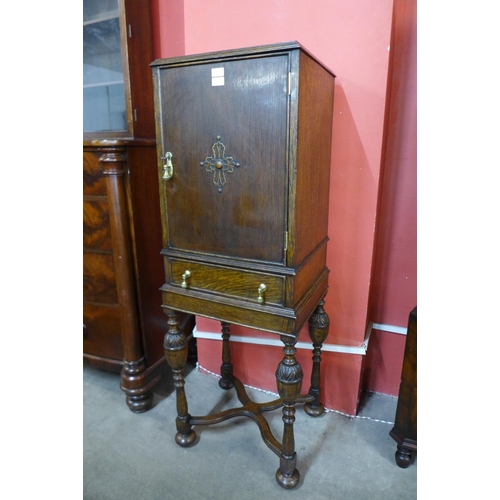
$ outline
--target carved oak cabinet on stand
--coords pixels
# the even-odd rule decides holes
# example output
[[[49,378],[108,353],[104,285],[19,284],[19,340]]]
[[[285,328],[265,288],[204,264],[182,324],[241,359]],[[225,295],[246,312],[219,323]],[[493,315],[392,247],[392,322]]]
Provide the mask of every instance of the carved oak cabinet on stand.
[[[152,62],[153,76],[165,281],[162,287],[163,307],[169,318],[169,328],[164,340],[165,357],[173,371],[177,395],[176,443],[187,448],[197,438],[192,426],[217,423],[236,416],[246,416],[258,423],[265,444],[280,458],[276,479],[283,488],[294,488],[299,481],[293,430],[296,403],[303,403],[307,414],[318,417],[324,410],[320,397],[320,375],[321,347],[328,333],[329,318],[323,307],[328,285],[326,261],[328,208],[334,86],[335,75],[321,64],[297,42],[278,44],[159,60]],[[235,388],[242,406],[207,416],[191,416],[188,411],[183,370],[187,355],[186,340],[178,325],[178,311],[220,320],[222,331],[222,357],[220,385],[223,389]],[[262,366],[262,370],[275,369],[279,399],[263,404],[256,404],[249,399],[242,384],[234,374],[230,353],[230,323],[279,334],[284,346],[284,357],[277,367]],[[295,357],[298,334],[307,320],[314,349],[310,391],[301,395],[303,372]],[[273,437],[263,413],[282,407],[284,428],[281,442]]]

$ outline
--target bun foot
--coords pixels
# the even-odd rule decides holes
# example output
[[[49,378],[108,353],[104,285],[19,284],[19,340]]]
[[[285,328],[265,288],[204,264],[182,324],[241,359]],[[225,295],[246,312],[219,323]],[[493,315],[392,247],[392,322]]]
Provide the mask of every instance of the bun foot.
[[[293,473],[289,476],[282,473],[282,472],[279,468],[276,473],[276,480],[279,485],[285,489],[291,489],[296,487],[298,483],[300,478],[300,474],[298,470],[294,469]]]
[[[414,458],[412,450],[402,447],[398,444],[397,450],[395,454],[396,464],[401,468],[406,468],[413,463]]]
[[[220,378],[218,383],[221,389],[228,390],[235,386],[234,385],[232,381],[224,378]]]
[[[131,396],[127,396],[126,402],[130,410],[135,413],[141,413],[145,412],[151,408],[153,401],[153,392],[148,392],[140,395]]]
[[[145,376],[146,370],[146,363],[144,357],[136,361],[123,361],[123,366],[120,375],[120,389],[126,393],[126,403],[130,410],[135,413],[141,413],[150,409],[152,405],[154,396],[149,386],[152,384],[146,384]]]
[[[175,441],[179,446],[184,447],[189,447],[195,443],[197,436],[194,430],[190,430],[188,434],[183,434],[179,432],[176,433],[175,437]]]
[[[303,407],[305,412],[310,416],[312,417],[316,417],[321,416],[324,412],[324,405],[320,403],[319,404],[309,403],[305,403]]]

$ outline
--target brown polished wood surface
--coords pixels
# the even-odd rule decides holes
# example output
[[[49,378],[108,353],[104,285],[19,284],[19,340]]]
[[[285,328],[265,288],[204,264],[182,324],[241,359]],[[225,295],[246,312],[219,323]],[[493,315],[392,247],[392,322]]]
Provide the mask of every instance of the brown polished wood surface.
[[[281,458],[275,480],[285,489],[296,487],[299,481],[293,427],[297,402],[307,403],[306,410],[310,416],[320,416],[325,410],[319,399],[321,348],[328,333],[329,318],[323,307],[328,285],[326,258],[329,182],[333,109],[334,75],[296,42],[159,60],[152,63],[155,98],[156,133],[165,280],[161,287],[164,311],[168,314],[170,327],[164,340],[165,356],[173,371],[177,395],[176,443],[187,448],[197,442],[193,425],[214,424],[236,416],[246,416],[258,423],[264,442]],[[220,388],[227,390],[234,387],[243,406],[203,417],[190,415],[188,411],[183,370],[187,353],[186,341],[178,327],[177,311],[213,318],[221,322],[223,343]],[[277,333],[284,344],[283,357],[275,372],[280,399],[267,404],[256,404],[248,398],[231,362],[230,349],[230,323]],[[310,335],[314,344],[310,395],[300,395],[304,373],[295,356],[298,333],[308,318]],[[283,431],[281,443],[274,437],[262,413],[282,407]]]
[[[207,63],[203,65],[173,67],[158,74],[158,85],[162,100],[169,105],[161,108],[162,154],[171,151],[175,174],[170,182],[162,182],[163,197],[167,202],[165,213],[167,224],[165,247],[281,263],[284,259],[284,244],[286,216],[287,134],[287,95],[288,57],[283,55],[268,58]],[[229,173],[215,164],[210,172],[201,164],[208,156],[216,160],[219,156],[223,159],[229,157],[240,164]],[[212,86],[211,71],[215,68],[225,68],[225,86]],[[212,147],[218,143],[217,136],[225,147],[223,154],[215,155]],[[225,184],[219,189],[214,183],[220,172],[225,178]],[[255,106],[256,93],[265,105]]]
[[[98,250],[108,251],[112,251],[112,245],[109,221],[109,208],[107,200],[99,198],[95,198],[87,197],[83,205],[83,214],[84,218],[83,225],[83,243],[84,247],[91,248]]]
[[[83,350],[84,362],[99,368],[121,372],[121,386],[127,396],[127,403],[134,412],[146,411],[152,403],[152,389],[164,370],[165,361],[161,340],[168,329],[167,320],[161,309],[161,295],[157,292],[163,282],[162,232],[160,218],[155,132],[152,76],[149,65],[153,59],[150,4],[141,0],[118,0],[120,38],[126,107],[126,130],[85,133],[83,139],[83,270],[84,300],[83,313],[84,327]],[[190,335],[194,325],[194,316],[182,315],[179,319],[179,325],[186,335]]]
[[[88,303],[83,305],[84,325],[84,349],[85,353],[110,359],[120,361],[120,371],[121,369],[121,361],[124,356],[123,345],[120,333],[121,331],[120,314],[118,305],[114,306],[109,305],[95,305]]]
[[[207,290],[216,295],[241,298],[257,303],[260,294],[263,301],[269,304],[284,305],[285,278],[269,274],[250,272],[217,266],[170,259],[170,276],[171,284],[183,287],[193,290]],[[259,288],[260,284],[265,284],[266,290],[259,294]],[[182,277],[186,270],[190,272],[190,276],[184,280]]]
[[[83,294],[86,302],[115,305],[118,305],[118,295],[116,287],[116,279],[113,255],[89,252],[85,252],[83,258]]]
[[[100,197],[107,202],[107,196],[106,181],[102,174],[102,167],[99,163],[99,154],[93,153],[95,154],[83,154],[83,195],[90,196]]]
[[[219,301],[218,311],[227,304],[227,312],[218,319],[231,322],[235,316],[229,309],[235,306],[230,300],[236,297],[242,301],[236,306],[248,309],[257,297],[254,283],[261,280],[262,269],[274,276],[270,278],[269,300],[262,301],[258,310],[266,315],[273,314],[272,306],[281,305],[286,309],[281,315],[287,319],[277,327],[260,320],[246,322],[242,315],[239,324],[259,328],[264,326],[278,334],[296,335],[317,304],[317,287],[322,286],[320,296],[326,292],[328,282],[321,277],[326,271],[326,256],[329,180],[333,109],[334,75],[297,44],[293,43],[160,60],[152,64],[155,90],[161,214],[163,225],[163,254],[168,257],[182,257],[188,270],[190,260],[200,262],[192,265],[219,264],[232,269],[226,285],[204,272],[204,281],[194,284],[189,299],[192,314],[207,313],[206,302],[215,294],[224,295],[223,289],[239,289],[237,293],[227,292],[227,300]],[[179,277],[172,277],[171,261],[167,259],[164,306],[171,307],[182,300],[165,301],[174,294],[186,295],[186,290],[179,287]],[[172,154],[173,175],[168,180],[164,179],[167,152]],[[239,268],[240,283],[234,286],[232,277],[238,275]]]
[[[417,448],[417,306],[411,312],[409,316],[408,326],[403,363],[402,373],[395,419],[395,424],[390,434],[397,443],[397,450],[395,454],[396,463],[402,468],[406,468],[414,461]]]
[[[149,64],[153,58],[153,40],[151,35],[152,25],[152,16],[150,4],[141,0],[119,0],[124,3],[121,23],[126,28],[122,30],[122,45],[126,50],[126,59],[128,79],[127,81],[128,87],[127,91],[130,96],[131,106],[131,111],[128,117],[129,128],[133,132],[129,135],[136,138],[153,138],[155,133],[153,116],[154,112],[154,105],[152,91],[152,79]]]
[[[295,207],[290,208],[290,226],[294,236],[291,241],[288,258],[289,265],[298,265],[327,237],[328,215],[328,200],[330,185],[330,168],[332,135],[331,130],[334,90],[334,81],[331,75],[325,68],[317,64],[307,53],[299,52],[299,75],[295,78],[299,83],[296,165],[291,170],[291,190],[296,192],[290,198],[296,201]],[[313,192],[315,199],[310,199]]]
[[[83,210],[83,287],[84,304],[83,309],[84,333],[83,340],[84,362],[103,369],[122,372],[122,386],[126,393],[136,398],[136,403],[128,401],[132,411],[144,411],[149,405],[147,398],[152,399],[151,385],[163,371],[164,358],[162,339],[168,327],[166,318],[161,309],[161,297],[157,293],[163,281],[163,259],[159,251],[162,243],[156,163],[156,144],[154,140],[103,140],[95,139],[84,143]],[[181,326],[189,336],[194,324],[193,316],[182,316]],[[140,403],[141,391],[151,395]],[[114,219],[115,229],[110,228]]]

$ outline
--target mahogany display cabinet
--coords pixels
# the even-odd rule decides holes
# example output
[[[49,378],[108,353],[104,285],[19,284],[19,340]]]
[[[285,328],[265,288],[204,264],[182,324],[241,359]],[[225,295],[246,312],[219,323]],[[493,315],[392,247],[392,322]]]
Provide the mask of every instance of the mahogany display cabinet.
[[[83,0],[83,75],[83,308],[83,362],[96,367],[121,373],[121,387],[126,395],[126,402],[132,411],[141,412],[150,408],[153,400],[153,388],[167,369],[161,340],[168,328],[166,317],[161,312],[158,290],[162,283],[163,265],[160,253],[161,236],[151,71],[149,65],[153,57],[149,3],[138,0]],[[182,316],[180,323],[188,336],[194,325],[194,316]]]
[[[281,459],[275,478],[283,488],[294,488],[299,481],[293,427],[296,404],[301,402],[310,416],[320,415],[324,410],[320,400],[320,350],[328,332],[329,319],[323,305],[328,286],[326,259],[334,87],[335,75],[297,42],[263,46],[157,60],[152,63],[164,262],[163,307],[169,318],[169,329],[164,341],[165,355],[173,371],[177,394],[176,442],[181,446],[190,446],[197,440],[193,426],[217,423],[236,416],[247,416],[258,424],[265,444]],[[199,315],[221,321],[222,341],[220,388],[235,387],[242,406],[213,415],[191,416],[188,411],[183,369],[187,354],[186,340],[178,324],[178,312]],[[278,334],[283,342],[284,357],[277,367],[262,366],[262,370],[275,370],[279,400],[257,405],[248,398],[230,356],[230,324],[235,324]],[[314,350],[309,394],[301,394],[303,372],[295,357],[298,334],[307,320]],[[282,407],[284,428],[281,441],[273,437],[263,413]]]

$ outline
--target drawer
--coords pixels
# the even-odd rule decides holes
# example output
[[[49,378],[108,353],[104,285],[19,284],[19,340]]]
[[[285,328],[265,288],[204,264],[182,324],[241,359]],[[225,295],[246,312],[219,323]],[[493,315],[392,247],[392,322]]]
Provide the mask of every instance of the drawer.
[[[83,309],[83,322],[84,326],[83,343],[83,353],[106,357],[118,360],[123,360],[124,354],[121,333],[121,325],[119,307],[103,307],[84,304]]]
[[[106,181],[102,173],[102,168],[99,163],[97,154],[92,152],[84,152],[83,157],[83,195],[106,196],[107,193]]]
[[[114,267],[114,262],[113,255],[97,253],[83,252],[83,297],[85,302],[91,302],[109,304],[118,304],[118,299],[117,288]]]
[[[109,213],[109,206],[107,201],[97,200],[84,200],[83,207],[83,246],[88,248],[111,251],[113,249],[110,230]]]
[[[234,297],[259,303],[259,285],[264,284],[266,289],[262,294],[263,304],[271,304],[283,306],[284,302],[285,278],[269,274],[246,271],[188,261],[165,258],[165,264],[168,268],[167,279],[172,285],[181,287],[186,290],[199,290],[225,296]],[[191,274],[184,280],[183,275],[187,270]]]

